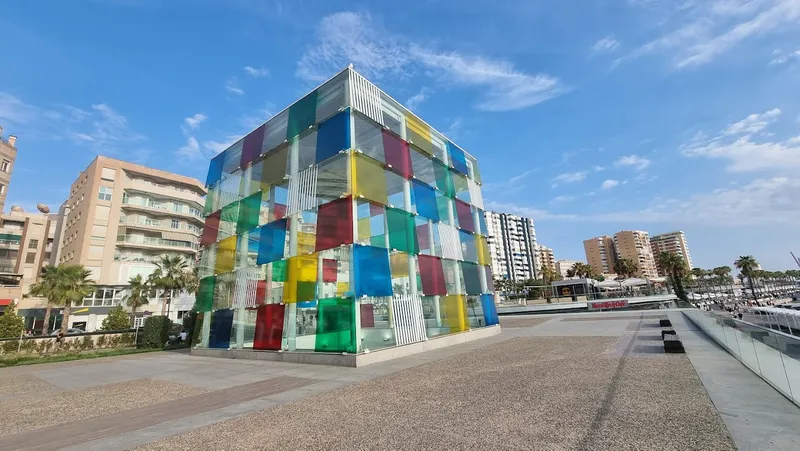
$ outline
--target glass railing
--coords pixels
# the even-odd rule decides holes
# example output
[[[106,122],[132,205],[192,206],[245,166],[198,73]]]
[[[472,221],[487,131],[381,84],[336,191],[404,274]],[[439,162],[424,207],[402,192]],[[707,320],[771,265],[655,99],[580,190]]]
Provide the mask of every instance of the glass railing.
[[[200,228],[196,227],[191,227],[185,224],[180,224],[179,227],[173,227],[171,221],[147,221],[142,219],[138,220],[134,219],[121,219],[119,223],[123,225],[136,226],[153,227],[164,228],[174,230],[186,231],[194,233],[200,233]]]
[[[128,235],[124,236],[118,236],[117,242],[122,242],[135,244],[181,248],[198,249],[199,247],[197,244],[188,242],[140,236],[136,235]]]
[[[690,320],[743,364],[800,407],[800,338],[716,313],[693,309],[682,311]]]
[[[127,205],[173,213],[177,214],[193,216],[202,219],[203,215],[202,211],[194,209],[190,207],[182,208],[176,212],[173,205],[171,209],[165,204],[158,204],[147,202],[137,198],[129,199],[123,199],[122,205]]]

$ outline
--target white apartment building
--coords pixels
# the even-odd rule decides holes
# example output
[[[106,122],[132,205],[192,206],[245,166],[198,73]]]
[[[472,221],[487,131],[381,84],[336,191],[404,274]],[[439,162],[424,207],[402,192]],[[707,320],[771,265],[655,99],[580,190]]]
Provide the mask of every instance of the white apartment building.
[[[559,273],[562,279],[568,278],[567,273],[575,264],[579,263],[583,263],[582,261],[572,260],[557,260],[555,263],[555,268],[557,273]]]
[[[485,216],[488,232],[487,240],[491,256],[492,269],[494,277],[513,280],[523,280],[537,278],[540,268],[536,237],[533,219],[510,214],[486,211]]]

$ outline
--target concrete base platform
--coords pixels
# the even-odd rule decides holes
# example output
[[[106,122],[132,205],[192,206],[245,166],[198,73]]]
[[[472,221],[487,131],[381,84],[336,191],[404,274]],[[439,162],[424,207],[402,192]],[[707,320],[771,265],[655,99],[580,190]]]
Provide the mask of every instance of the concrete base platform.
[[[363,354],[304,352],[272,351],[266,351],[247,349],[217,349],[193,348],[190,353],[196,356],[283,362],[351,367],[361,367],[371,364],[408,356],[432,350],[460,344],[501,334],[500,324],[450,335],[439,336],[422,342],[382,349]]]

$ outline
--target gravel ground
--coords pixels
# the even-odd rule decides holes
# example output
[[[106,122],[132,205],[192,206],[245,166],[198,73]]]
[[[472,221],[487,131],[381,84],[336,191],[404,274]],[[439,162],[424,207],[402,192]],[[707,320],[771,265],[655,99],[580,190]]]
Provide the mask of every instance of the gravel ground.
[[[4,398],[8,395],[20,395],[34,392],[49,391],[55,388],[54,386],[32,375],[17,375],[9,377],[4,377],[0,378],[0,398]]]
[[[216,424],[137,448],[141,450],[183,450],[206,449],[229,450],[284,449],[432,449],[643,450],[736,450],[722,422],[712,406],[686,356],[672,355],[667,358],[620,358],[613,353],[618,339],[609,337],[538,337],[513,339],[445,359]]]
[[[12,399],[0,403],[0,437],[59,424],[67,423],[159,403],[206,392],[207,390],[170,382],[148,379],[141,379],[127,382],[93,387],[86,389],[53,393],[46,393],[36,397],[27,396],[23,399]]]
[[[532,327],[547,321],[553,319],[553,317],[546,317],[504,316],[500,316],[500,323],[501,327],[506,328],[511,328]]]

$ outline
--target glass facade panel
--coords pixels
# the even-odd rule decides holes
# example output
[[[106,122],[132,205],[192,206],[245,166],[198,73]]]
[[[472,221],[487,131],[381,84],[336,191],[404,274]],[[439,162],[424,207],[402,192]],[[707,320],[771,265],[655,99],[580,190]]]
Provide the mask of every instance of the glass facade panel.
[[[443,317],[442,320],[444,326],[448,328],[450,333],[462,332],[468,329],[467,319],[464,296],[460,295],[450,295],[440,297],[440,308]]]
[[[466,230],[470,232],[475,232],[474,228],[474,224],[473,217],[470,205],[457,199],[455,201],[456,212],[458,221],[458,226],[462,229]]]
[[[463,150],[449,141],[446,142],[447,149],[450,159],[450,163],[454,170],[464,175],[469,175],[469,170],[467,166],[466,156]]]
[[[392,296],[391,274],[389,262],[389,254],[387,249],[369,246],[354,245],[353,250],[354,291],[355,297],[368,296]]]
[[[355,154],[351,157],[353,166],[352,170],[353,194],[359,197],[367,199],[371,201],[385,205],[389,204],[386,182],[386,172],[382,165],[368,158]]]
[[[425,296],[440,295],[446,295],[447,291],[445,286],[442,262],[440,258],[426,255],[418,255],[418,265],[421,278],[421,284],[422,292]]]
[[[259,223],[259,216],[261,207],[262,195],[261,191],[254,194],[242,200],[239,204],[238,215],[236,227],[236,233],[239,234],[257,227]]]
[[[218,237],[218,234],[220,226],[220,218],[221,212],[216,212],[206,217],[205,223],[200,241],[200,246],[207,246],[216,242]]]
[[[462,175],[456,173],[452,173],[452,180],[456,198],[468,203],[470,202],[470,198],[469,187],[466,177]]]
[[[319,163],[339,154],[340,151],[346,150],[351,147],[350,138],[350,110],[345,110],[335,115],[319,125],[317,134],[316,153],[316,163]]]
[[[318,320],[316,326],[316,339],[314,351],[319,352],[340,352],[357,353],[355,322],[355,303],[353,299],[342,298],[319,299],[318,306]]]
[[[371,120],[359,114],[354,114],[354,147],[362,153],[382,163],[386,163],[383,144],[383,132],[382,128]]]
[[[289,146],[287,145],[271,152],[263,159],[261,175],[262,173],[262,184],[267,185],[271,185],[280,184],[288,174],[288,166]]]
[[[316,90],[298,101],[289,108],[289,114],[287,130],[287,138],[290,139],[304,132],[315,124],[317,103],[317,92]]]
[[[491,264],[491,258],[487,241],[485,237],[480,235],[475,235],[475,238],[477,250],[477,260],[480,265],[486,266]]]
[[[216,276],[210,276],[200,279],[196,299],[196,303],[195,308],[200,312],[209,312],[212,308],[215,288]]]
[[[455,193],[453,175],[449,169],[442,163],[432,159],[432,163],[434,168],[435,180],[433,185],[443,192],[447,196],[451,198],[455,197]]]
[[[432,220],[437,221],[440,219],[439,210],[436,200],[436,190],[425,184],[414,180],[412,182],[415,205],[415,212],[419,215]]]
[[[484,294],[480,296],[482,308],[485,320],[485,325],[490,326],[499,324],[499,320],[497,312],[493,294]]]
[[[416,237],[416,229],[413,216],[412,214],[404,211],[392,208],[386,208],[386,213],[389,242],[389,248],[412,254],[419,254],[419,248]]]
[[[385,161],[386,164],[405,178],[410,178],[412,175],[412,167],[410,153],[408,144],[388,130],[382,130],[382,138]]]
[[[320,123],[347,106],[348,102],[346,94],[346,86],[348,80],[346,76],[339,76],[322,86],[317,90],[316,123]]]
[[[470,295],[477,295],[481,294],[481,288],[479,272],[482,268],[476,264],[464,261],[460,262],[465,286],[464,291]]]
[[[282,345],[285,308],[285,304],[268,304],[258,306],[255,327],[253,349],[260,350],[280,350]]]
[[[348,177],[349,155],[343,154],[327,160],[318,166],[317,183],[316,189],[318,202],[322,204],[338,199],[350,193],[348,186]]]
[[[284,303],[291,303],[307,301],[311,301],[315,299],[317,279],[318,258],[316,254],[310,254],[293,257],[288,258],[286,280],[284,285],[283,300]]]
[[[433,149],[431,141],[431,132],[429,127],[420,120],[411,114],[406,114],[406,131],[407,141],[413,144],[429,155],[433,155]]]
[[[364,245],[386,248],[388,243],[386,236],[386,225],[385,206],[362,201],[357,201],[357,228],[358,232],[357,243]]]
[[[283,144],[287,141],[287,131],[289,112],[288,110],[284,110],[276,116],[269,120],[267,124],[263,147],[262,152],[269,152],[273,149]],[[291,135],[292,138],[295,135]]]
[[[240,167],[241,162],[242,148],[243,142],[239,141],[231,147],[225,151],[225,158],[223,164],[223,176],[227,175],[232,174]]]
[[[288,225],[286,219],[282,219],[265,225],[259,228],[257,264],[261,265],[267,263],[282,260],[286,255],[286,244],[287,238],[286,233]]]
[[[227,273],[233,270],[234,268],[236,252],[236,246],[238,237],[234,235],[224,239],[218,243],[217,253],[215,265],[215,274]]]
[[[352,198],[346,197],[319,206],[318,215],[318,224],[325,226],[318,228],[315,251],[319,251],[329,249],[343,245],[353,243],[353,229]]]
[[[239,165],[243,167],[254,160],[259,157],[262,151],[266,127],[263,123],[261,126],[257,128],[245,137],[243,141],[243,146]]]
[[[212,158],[210,163],[206,181],[206,186],[210,186],[215,184],[222,179],[223,167],[225,159],[225,153],[224,151]]]
[[[208,347],[211,348],[219,348],[226,349],[230,347],[230,340],[233,321],[233,310],[227,309],[223,309],[221,310],[217,310],[211,313],[211,320]]]

